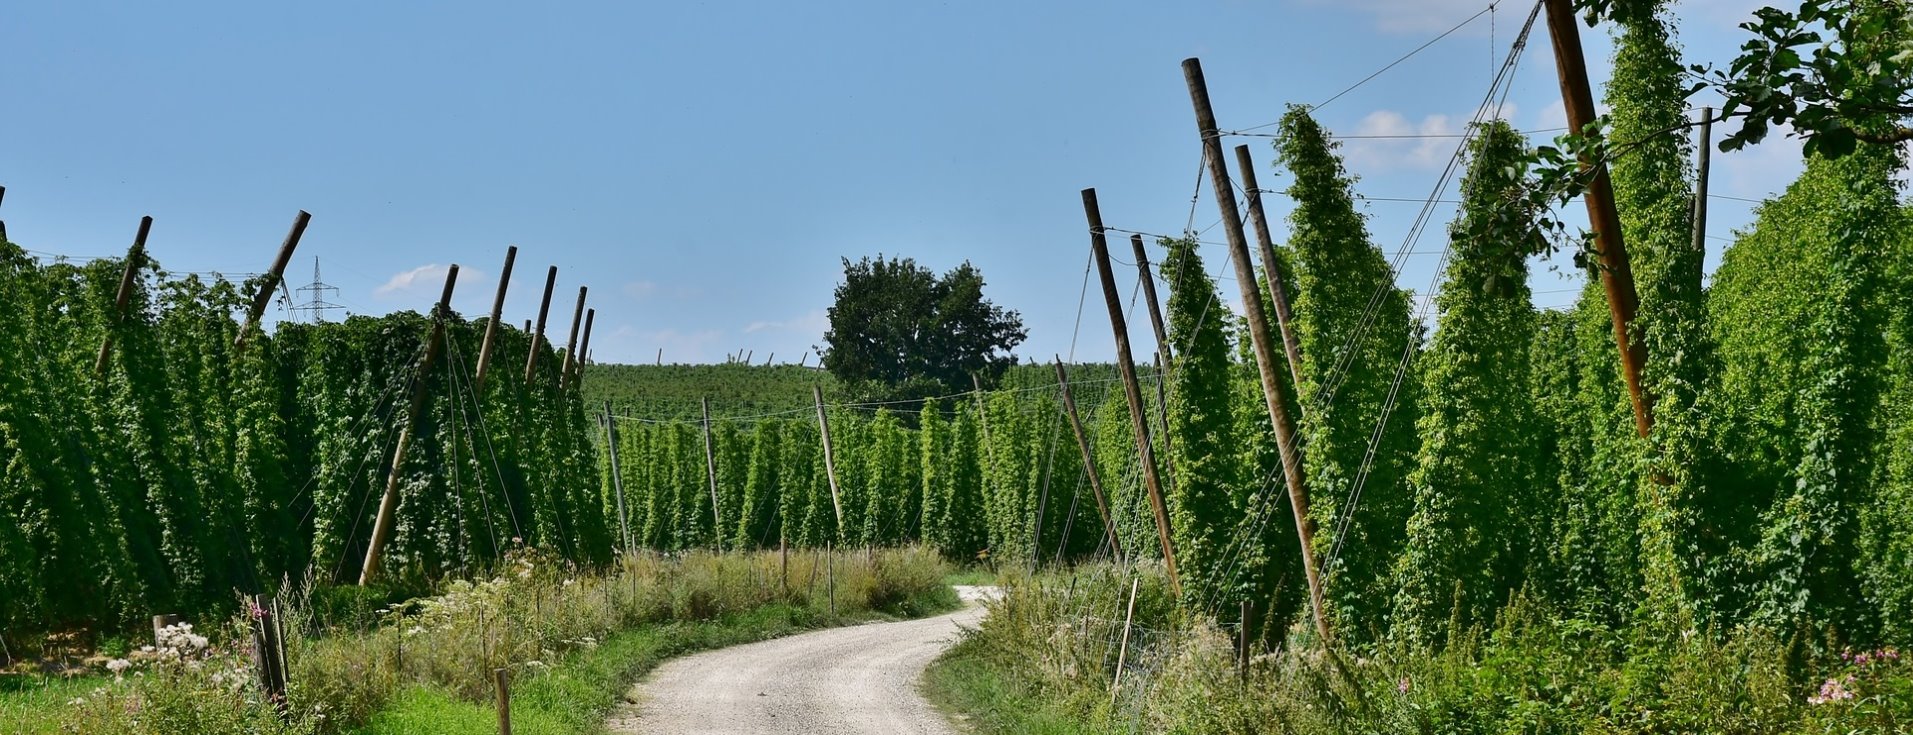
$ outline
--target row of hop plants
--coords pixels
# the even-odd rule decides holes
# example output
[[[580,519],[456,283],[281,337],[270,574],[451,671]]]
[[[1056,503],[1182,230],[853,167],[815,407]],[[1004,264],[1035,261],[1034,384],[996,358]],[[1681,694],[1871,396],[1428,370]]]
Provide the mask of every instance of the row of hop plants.
[[[775,606],[792,626],[824,625],[876,614],[917,615],[954,604],[942,582],[947,568],[933,551],[905,547],[868,554],[842,551],[830,560],[821,552],[738,554],[694,553],[624,557],[608,568],[590,570],[541,550],[522,549],[509,553],[491,575],[448,581],[437,594],[390,605],[309,583],[287,593],[282,607],[288,686],[284,700],[274,701],[263,694],[250,656],[252,620],[246,610],[203,633],[188,623],[160,630],[156,642],[99,664],[97,682],[62,701],[8,712],[15,704],[0,698],[8,733],[172,733],[321,735],[362,731],[407,687],[425,687],[465,702],[486,703],[493,697],[493,672],[503,667],[519,685],[567,665],[630,630],[662,624],[707,622]]]
[[[603,509],[617,543],[645,549],[820,547],[831,545],[855,547],[926,543],[953,560],[1074,560],[1108,553],[1102,517],[1090,488],[1082,454],[1065,421],[1054,379],[1045,384],[926,401],[911,408],[836,406],[829,408],[833,467],[826,468],[820,428],[813,413],[734,420],[720,416],[711,425],[708,463],[701,420],[637,419],[612,408],[620,475],[613,479],[609,451],[601,460]],[[1106,500],[1123,537],[1154,528],[1137,513],[1146,513],[1126,405],[1106,380],[1072,386],[1092,445],[1092,459],[1110,495]],[[833,499],[828,474],[835,469],[839,496]],[[619,490],[623,492],[624,516],[619,517]]]
[[[204,614],[231,609],[234,589],[257,591],[284,577],[354,582],[388,474],[398,472],[401,500],[384,575],[394,587],[409,588],[497,561],[515,537],[581,562],[605,563],[612,551],[592,476],[598,453],[576,392],[557,388],[561,356],[540,342],[539,369],[529,385],[518,374],[533,340],[521,330],[501,327],[491,377],[480,394],[470,380],[484,325],[449,315],[445,356],[429,374],[417,374],[430,317],[410,312],[314,325],[288,323],[252,333],[244,350],[234,347],[249,296],[260,284],[168,272],[143,257],[123,317],[113,307],[124,261],[106,258],[82,264],[37,261],[13,243],[0,246],[0,399],[0,621],[9,655],[29,656],[43,632],[112,635],[156,613]],[[421,383],[427,395],[413,447],[401,468],[389,464],[410,391]],[[95,357],[105,337],[114,340],[105,369],[95,373]]]

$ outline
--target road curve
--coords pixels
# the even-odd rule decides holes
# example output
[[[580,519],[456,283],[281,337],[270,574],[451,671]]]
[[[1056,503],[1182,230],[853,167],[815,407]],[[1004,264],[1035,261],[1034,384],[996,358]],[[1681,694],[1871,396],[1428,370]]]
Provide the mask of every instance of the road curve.
[[[622,706],[607,723],[611,732],[650,735],[725,735],[816,734],[953,735],[957,732],[917,691],[925,667],[955,640],[960,627],[975,627],[986,613],[979,601],[994,590],[958,587],[966,607],[954,613],[918,620],[871,624],[817,631],[692,655],[666,662],[636,687],[630,699],[638,704]]]

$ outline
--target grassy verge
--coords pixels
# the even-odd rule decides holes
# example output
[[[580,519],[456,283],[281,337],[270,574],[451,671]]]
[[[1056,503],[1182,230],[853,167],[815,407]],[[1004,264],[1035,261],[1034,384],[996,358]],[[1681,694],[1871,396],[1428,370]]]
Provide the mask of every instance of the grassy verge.
[[[1566,617],[1518,598],[1503,611],[1496,628],[1450,630],[1444,646],[1380,643],[1334,657],[1324,656],[1299,627],[1287,648],[1258,650],[1245,675],[1238,675],[1232,632],[1174,603],[1162,578],[1145,574],[1118,688],[1114,686],[1129,577],[1117,570],[1083,569],[1072,580],[1004,576],[1007,596],[975,632],[937,661],[925,677],[930,699],[981,733],[1285,733],[1317,735],[1377,735],[1387,733],[1585,733],[1593,735],[1703,733],[1887,735],[1913,732],[1913,658],[1892,650],[1815,653],[1798,640],[1751,629],[1695,632],[1668,640]]]
[[[924,693],[935,706],[980,735],[1084,735],[1097,732],[1088,722],[1055,699],[1047,697],[1024,681],[1012,678],[988,660],[984,644],[971,640],[959,644],[934,662],[925,674]]]
[[[505,667],[513,679],[516,731],[532,733],[590,733],[636,677],[670,655],[875,617],[913,616],[950,609],[958,603],[943,579],[949,570],[935,553],[923,547],[837,554],[833,561],[820,552],[642,555],[610,569],[586,572],[528,551],[488,577],[447,583],[437,595],[379,607],[337,604],[340,596],[320,590],[294,594],[283,617],[289,688],[283,701],[268,701],[256,687],[246,617],[171,630],[163,639],[110,664],[114,674],[52,683],[1,678],[0,734],[129,733],[135,735],[342,735],[357,733],[496,732],[491,672]]]
[[[615,634],[595,649],[573,653],[549,671],[513,688],[513,732],[528,735],[579,735],[602,732],[604,720],[639,678],[669,658],[688,653],[769,639],[823,627],[895,616],[874,613],[832,618],[809,609],[782,605],[772,605],[715,621],[661,624]],[[376,715],[364,735],[482,735],[498,731],[494,705],[461,700],[452,692],[417,686],[406,689],[390,707]],[[927,614],[955,608],[956,600],[945,589],[917,600],[907,608],[914,614]]]

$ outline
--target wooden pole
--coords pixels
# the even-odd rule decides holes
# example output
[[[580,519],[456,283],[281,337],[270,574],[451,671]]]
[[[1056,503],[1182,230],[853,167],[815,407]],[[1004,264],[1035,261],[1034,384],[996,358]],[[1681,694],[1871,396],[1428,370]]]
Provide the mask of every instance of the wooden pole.
[[[486,379],[490,360],[495,344],[495,336],[500,326],[502,312],[518,250],[516,246],[508,246],[507,252],[496,291],[494,302],[483,338],[477,364],[474,385],[474,395],[481,395]]]
[[[95,367],[95,375],[104,375],[113,344],[117,325],[124,321],[125,313],[144,254],[145,245],[153,220],[149,215],[141,218],[136,237],[128,252],[121,280],[116,297],[113,315],[114,325],[108,327],[97,355]]]
[[[840,538],[844,535],[844,517],[838,480],[834,465],[834,453],[832,447],[828,422],[820,387],[813,384],[813,392],[820,430],[827,477]]]
[[[723,549],[723,539],[724,531],[720,507],[720,500],[713,448],[712,430],[708,397],[701,398],[703,440],[707,469],[707,477],[712,506],[714,543],[717,550],[721,553]]]
[[[574,318],[569,333],[568,340],[559,376],[559,385],[561,389],[567,386],[572,367],[576,359],[578,341],[583,319],[588,288],[581,286],[579,290],[574,313]]]
[[[531,338],[525,370],[525,381],[527,385],[532,383],[536,361],[544,338],[550,306],[558,270],[556,266],[549,266],[548,272],[535,329]]]
[[[1693,205],[1693,220],[1692,249],[1698,253],[1704,253],[1706,249],[1705,245],[1711,151],[1711,139],[1712,107],[1703,107],[1701,111],[1701,124],[1698,132],[1696,189]]]
[[[7,241],[6,231],[4,221],[0,221],[0,241]],[[5,186],[0,186],[0,200],[4,200]]]
[[[1285,278],[1275,251],[1271,233],[1264,212],[1261,193],[1256,177],[1255,168],[1248,145],[1239,145],[1234,149],[1242,179],[1243,187],[1247,193],[1247,205],[1250,221],[1255,230],[1258,246],[1263,263],[1263,274],[1274,308],[1293,385],[1299,391],[1303,383],[1301,353],[1293,322],[1293,317],[1285,285]]]
[[[1313,547],[1313,528],[1308,516],[1308,499],[1303,480],[1299,451],[1291,432],[1293,425],[1288,415],[1282,387],[1277,377],[1277,360],[1238,209],[1210,99],[1199,60],[1191,57],[1182,63],[1206,157],[1208,169],[1230,249],[1268,414],[1276,437],[1298,533],[1314,621],[1325,648],[1334,642],[1324,607],[1322,585]]]
[[[274,290],[278,288],[284,272],[309,223],[311,215],[301,209],[297,214],[290,230],[259,288],[249,309],[247,318],[242,324],[235,341],[235,348],[242,351],[246,345],[251,331],[256,326],[271,298]]]
[[[572,378],[571,386],[581,386],[585,363],[590,359],[590,341],[595,319],[595,309],[586,309],[584,329],[579,346],[579,358],[573,365],[571,374]]]
[[[612,413],[610,400],[605,400],[604,405],[607,447],[622,541],[625,547],[627,557],[635,557],[635,548],[630,534],[624,494],[622,486],[622,479],[615,418]]]
[[[1146,421],[1146,415],[1129,343],[1126,322],[1110,264],[1106,239],[1095,190],[1091,188],[1082,190],[1083,204],[1090,231],[1092,248],[1102,286],[1115,340],[1117,365],[1123,383],[1146,489],[1154,515],[1169,581],[1173,592],[1180,597],[1181,591],[1169,518]]]
[[[261,690],[282,716],[286,713],[286,683],[283,662],[278,656],[278,632],[268,598],[263,594],[250,596],[254,608],[252,618],[252,635],[254,647],[254,662]]]
[[[1094,497],[1099,515],[1103,523],[1113,558],[1121,560],[1122,553],[1117,534],[1095,463],[1092,448],[1080,419],[1067,380],[1066,370],[1059,356],[1055,357],[1055,366],[1061,392],[1063,407],[1082,456],[1084,466]]]
[[[1170,457],[1164,464],[1162,469],[1166,488],[1173,493],[1176,480],[1176,472],[1173,460],[1174,454],[1172,434],[1169,429],[1168,413],[1166,401],[1166,382],[1168,378],[1167,366],[1162,355],[1159,351],[1153,355],[1153,362],[1156,371],[1155,394],[1159,427],[1163,442],[1163,449]]]
[[[1594,225],[1595,245],[1599,259],[1598,269],[1608,306],[1639,435],[1645,437],[1651,433],[1653,398],[1641,381],[1647,355],[1645,345],[1631,336],[1630,327],[1637,313],[1639,301],[1606,164],[1584,156],[1580,161],[1582,173],[1589,177],[1584,197],[1590,222]],[[1572,0],[1544,0],[1570,134],[1580,135],[1596,116]]]
[[[411,444],[419,420],[423,412],[428,375],[440,352],[443,340],[445,319],[450,313],[449,305],[456,282],[459,266],[453,263],[449,269],[427,342],[426,350],[418,366],[418,378],[414,383],[409,411],[394,452],[385,490],[378,511],[359,579],[360,586],[368,585],[378,572],[383,548],[392,530],[404,460]]]
[[[826,545],[826,574],[830,616],[836,616],[834,565],[834,552],[832,544],[827,540]]]
[[[1119,693],[1126,660],[1126,654],[1132,626],[1135,604],[1139,588],[1140,578],[1132,580],[1132,587],[1128,600],[1127,609],[1119,649],[1119,655],[1111,688],[1111,705],[1114,706]]]
[[[509,672],[508,668],[496,668],[494,672],[496,699],[496,705],[501,735],[511,735],[512,731],[510,709]]]
[[[1250,653],[1250,617],[1252,608],[1250,600],[1243,600],[1240,604],[1240,612],[1238,638],[1238,658],[1237,663],[1239,680],[1246,683]]]
[[[1130,239],[1136,260],[1140,282],[1159,351],[1173,359],[1173,351],[1167,336],[1165,322],[1156,290],[1142,234],[1132,234]]]

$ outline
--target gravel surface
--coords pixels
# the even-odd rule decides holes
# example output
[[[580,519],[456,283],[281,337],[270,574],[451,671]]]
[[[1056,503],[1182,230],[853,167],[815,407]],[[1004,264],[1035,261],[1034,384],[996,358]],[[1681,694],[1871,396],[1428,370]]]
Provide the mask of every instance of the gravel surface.
[[[953,735],[956,731],[917,691],[924,668],[955,639],[960,626],[975,627],[986,613],[979,601],[994,593],[992,588],[957,587],[967,606],[958,612],[920,620],[870,624],[818,631],[693,655],[666,662],[636,687],[630,699],[639,704],[623,706],[608,723],[611,732],[650,735],[748,735],[782,733],[921,735]]]

